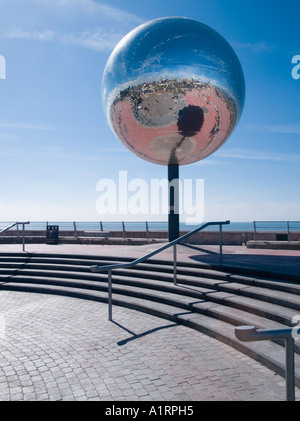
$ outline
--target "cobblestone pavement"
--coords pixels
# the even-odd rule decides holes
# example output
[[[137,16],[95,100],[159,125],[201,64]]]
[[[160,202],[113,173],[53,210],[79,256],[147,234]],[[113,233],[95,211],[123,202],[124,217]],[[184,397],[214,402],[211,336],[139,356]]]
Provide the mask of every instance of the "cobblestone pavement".
[[[0,401],[82,401],[86,400],[111,401],[274,401],[285,400],[285,382],[283,378],[246,356],[212,338],[180,325],[135,311],[115,306],[113,312],[114,322],[107,321],[107,304],[73,298],[20,292],[0,291]],[[296,390],[296,400],[300,399],[300,389]]]

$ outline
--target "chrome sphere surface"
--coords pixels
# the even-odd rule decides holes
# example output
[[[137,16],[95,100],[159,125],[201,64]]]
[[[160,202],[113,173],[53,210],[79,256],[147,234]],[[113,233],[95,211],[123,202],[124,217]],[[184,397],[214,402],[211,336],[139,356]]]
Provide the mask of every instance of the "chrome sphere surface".
[[[123,38],[117,45],[110,56],[105,67],[102,82],[102,102],[107,119],[116,137],[134,153],[145,160],[162,165],[176,164],[183,165],[198,161],[210,155],[224,143],[233,131],[242,113],[245,95],[245,85],[243,72],[239,61],[233,49],[221,35],[207,25],[192,19],[177,17],[170,17],[153,20],[137,27]]]

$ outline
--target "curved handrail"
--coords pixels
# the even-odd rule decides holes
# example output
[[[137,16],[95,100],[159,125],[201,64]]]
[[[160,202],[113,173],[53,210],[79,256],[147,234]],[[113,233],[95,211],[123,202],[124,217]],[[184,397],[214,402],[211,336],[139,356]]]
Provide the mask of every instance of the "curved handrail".
[[[208,226],[215,225],[226,225],[231,223],[228,219],[227,221],[215,222],[209,222],[204,224],[174,240],[170,242],[156,250],[146,255],[131,262],[115,264],[113,265],[100,266],[96,265],[90,267],[91,271],[95,272],[107,270],[111,270],[117,268],[121,268],[134,266],[161,252],[166,249],[179,243],[185,239],[198,232],[204,229]]]
[[[108,320],[112,322],[112,270],[118,268],[132,267],[140,263],[168,248],[174,245],[173,258],[174,284],[175,286],[177,283],[177,268],[176,245],[185,239],[201,230],[202,230],[208,226],[215,225],[219,225],[220,229],[220,237],[222,233],[222,225],[230,224],[229,220],[225,221],[213,222],[206,223],[170,242],[156,250],[146,255],[131,262],[108,265],[103,266],[95,265],[91,266],[90,269],[93,272],[98,272],[106,270],[108,271]],[[222,238],[220,238],[220,257],[222,253]]]

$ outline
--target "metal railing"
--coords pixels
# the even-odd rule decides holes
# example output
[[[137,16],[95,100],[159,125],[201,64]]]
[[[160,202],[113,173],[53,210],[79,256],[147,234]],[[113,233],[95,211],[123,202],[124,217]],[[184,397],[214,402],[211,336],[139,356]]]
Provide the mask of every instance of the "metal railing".
[[[25,251],[25,225],[30,224],[30,222],[26,221],[28,222],[16,222],[12,224],[7,227],[3,228],[0,232],[0,235],[5,232],[9,230],[15,226],[17,226],[17,232],[19,233],[19,225],[22,225],[22,250]],[[18,236],[20,235],[18,233],[17,238],[20,237]]]
[[[51,221],[30,221],[31,226],[32,236],[36,232],[47,230],[47,225],[58,225],[61,232],[62,231],[68,231],[76,238],[82,231],[103,233],[116,232],[121,232],[121,236],[126,239],[127,233],[132,231],[141,233],[141,237],[143,235],[148,239],[152,237],[151,233],[162,232],[168,232],[168,221],[149,222],[145,221],[130,222],[118,221],[107,222],[99,221]],[[7,221],[0,221],[0,233],[3,226],[5,232],[7,226],[14,226],[14,223]]]
[[[219,225],[219,247],[220,261],[222,261],[223,255],[222,249],[223,245],[222,230],[222,226],[230,224],[230,221],[226,220],[228,221],[210,222],[206,223],[189,232],[174,240],[168,243],[156,250],[146,255],[131,262],[115,264],[113,265],[98,266],[100,265],[91,266],[90,268],[92,272],[108,271],[108,320],[112,322],[112,270],[120,268],[127,268],[132,267],[169,248],[173,246],[173,263],[174,285],[177,285],[177,253],[176,246],[181,242],[196,233],[204,229],[209,226],[215,225]]]
[[[275,231],[280,232],[285,234],[286,236],[287,241],[290,241],[290,232],[294,230],[295,230],[299,231],[300,227],[300,221],[253,221],[254,234],[254,238],[255,242],[257,238],[257,233],[260,231],[274,232]]]
[[[271,329],[264,329],[258,330],[253,326],[240,326],[235,328],[235,334],[238,339],[243,342],[256,341],[268,340],[285,339],[286,356],[285,361],[285,368],[286,390],[286,401],[295,401],[295,368],[294,345],[294,340],[293,333],[295,328]]]

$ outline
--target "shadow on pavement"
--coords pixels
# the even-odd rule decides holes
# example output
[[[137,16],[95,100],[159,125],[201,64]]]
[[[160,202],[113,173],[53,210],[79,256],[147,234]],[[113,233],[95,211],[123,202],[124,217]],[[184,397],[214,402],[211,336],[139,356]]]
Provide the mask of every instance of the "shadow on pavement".
[[[157,327],[139,334],[136,334],[132,331],[131,331],[119,323],[114,321],[112,321],[113,323],[126,331],[132,335],[131,337],[125,339],[118,342],[116,343],[120,346],[124,345],[133,340],[135,340],[145,336],[153,333],[160,330],[169,328],[174,327],[179,325],[176,323],[175,323],[168,325]]]
[[[191,255],[190,259],[208,264],[220,266],[225,267],[223,268],[229,267],[247,269],[255,270],[263,272],[280,275],[287,275],[294,278],[295,281],[300,282],[300,258],[297,256],[282,256],[254,254],[223,254],[223,258],[221,262],[219,254]]]

